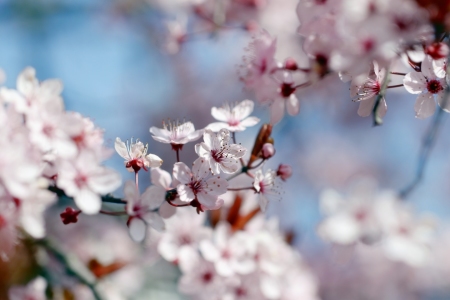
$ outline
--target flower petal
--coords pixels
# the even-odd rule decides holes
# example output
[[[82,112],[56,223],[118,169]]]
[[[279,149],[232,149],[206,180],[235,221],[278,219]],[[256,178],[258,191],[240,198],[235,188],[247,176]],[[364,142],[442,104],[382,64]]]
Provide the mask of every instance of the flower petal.
[[[416,72],[411,72],[407,74],[406,74],[404,78],[403,79],[403,83],[406,90],[410,93],[415,94],[419,94],[427,88],[427,84],[426,79],[422,73]]]
[[[286,106],[288,114],[292,116],[296,115],[299,113],[300,105],[298,100],[295,94],[291,94],[289,98],[288,97]]]
[[[212,107],[211,112],[211,114],[216,120],[224,122],[228,122],[228,117],[229,117],[226,110],[223,108]]]
[[[178,162],[174,164],[173,171],[173,177],[183,184],[189,183],[191,180],[191,171],[184,162]]]
[[[74,198],[76,204],[81,211],[86,214],[96,214],[100,211],[101,205],[101,200],[100,196],[89,189],[85,188],[85,189],[80,190]]]
[[[160,232],[164,230],[165,230],[165,225],[164,221],[158,213],[154,212],[147,212],[143,217],[147,224],[151,226],[154,229]]]
[[[129,227],[129,233],[131,238],[136,242],[141,242],[145,239],[147,228],[146,224],[145,223],[142,219],[138,218],[132,218],[128,225]]]
[[[149,167],[153,168],[160,167],[162,165],[163,161],[159,156],[153,154],[149,154],[145,157],[149,164]]]
[[[151,181],[153,185],[156,185],[161,187],[167,190],[171,188],[172,179],[171,178],[170,174],[166,171],[160,168],[152,168],[150,172],[151,174]]]
[[[416,112],[416,117],[420,119],[424,119],[434,114],[436,108],[436,104],[432,93],[423,93],[418,96],[414,106],[414,108]]]
[[[147,204],[148,208],[152,210],[157,208],[161,206],[161,205],[165,200],[166,190],[159,186],[157,186],[153,185],[153,186],[148,187],[142,195],[141,197],[142,203]]]
[[[244,100],[241,102],[232,109],[232,114],[234,114],[235,118],[239,120],[242,120],[246,118],[252,113],[254,108],[254,104],[253,101],[249,100]]]
[[[119,155],[123,158],[127,160],[131,159],[130,158],[126,145],[118,136],[115,141],[115,146],[114,144],[115,149]]]
[[[285,100],[283,99],[277,99],[271,104],[270,109],[270,124],[273,125],[277,124],[282,119],[284,115],[285,105]]]

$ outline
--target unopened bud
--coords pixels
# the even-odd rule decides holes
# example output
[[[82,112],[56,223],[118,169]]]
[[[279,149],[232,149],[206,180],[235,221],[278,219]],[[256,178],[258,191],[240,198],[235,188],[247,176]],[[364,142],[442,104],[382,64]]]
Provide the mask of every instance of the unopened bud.
[[[287,58],[284,63],[284,68],[287,70],[296,71],[298,68],[298,66],[296,62],[293,58]]]
[[[272,157],[275,153],[275,149],[273,145],[274,144],[269,143],[265,143],[262,148],[261,154],[263,159],[268,159]]]
[[[284,181],[289,178],[290,178],[292,174],[292,170],[291,166],[284,164],[280,164],[277,170],[277,176],[278,176]]]
[[[72,223],[77,223],[78,219],[78,215],[82,212],[80,210],[76,210],[70,207],[67,207],[64,212],[63,211],[60,215],[62,222],[66,225]]]

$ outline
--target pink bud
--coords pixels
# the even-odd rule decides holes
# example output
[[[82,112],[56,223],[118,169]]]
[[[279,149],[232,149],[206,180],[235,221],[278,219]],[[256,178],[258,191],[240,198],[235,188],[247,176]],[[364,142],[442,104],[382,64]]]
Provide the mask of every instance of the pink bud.
[[[296,71],[298,68],[298,66],[296,62],[293,58],[288,58],[285,60],[284,67],[287,70]]]
[[[273,145],[274,144],[269,143],[265,143],[262,148],[261,154],[262,152],[262,158],[264,159],[268,159],[272,157],[275,153],[275,149]]]
[[[277,171],[277,176],[281,176],[279,177],[284,181],[289,178],[290,178],[292,174],[292,170],[291,166],[284,164],[280,164]]]
[[[72,223],[77,223],[78,219],[78,215],[82,212],[79,210],[78,211],[70,207],[67,207],[64,212],[63,211],[60,215],[62,222],[66,225]]]

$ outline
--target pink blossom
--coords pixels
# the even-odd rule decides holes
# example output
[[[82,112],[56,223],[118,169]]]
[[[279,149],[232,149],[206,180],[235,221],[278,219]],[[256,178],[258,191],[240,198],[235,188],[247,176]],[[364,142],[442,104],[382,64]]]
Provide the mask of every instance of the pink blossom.
[[[221,171],[228,174],[236,173],[240,167],[239,159],[245,155],[246,149],[238,144],[231,144],[230,142],[231,138],[230,133],[227,129],[222,129],[216,134],[207,128],[203,134],[204,142],[196,145],[195,150],[198,155],[206,160],[207,164],[209,164],[212,174],[219,174]]]
[[[253,186],[255,190],[259,195],[259,203],[262,211],[265,212],[269,200],[279,200],[281,197],[278,187],[275,182],[276,172],[269,169],[265,174],[262,170],[258,170],[255,174]]]
[[[217,175],[215,176],[210,176],[211,174],[209,170],[209,164],[206,163],[205,159],[200,157],[193,164],[192,172],[183,162],[175,163],[172,176],[180,182],[177,187],[177,191],[181,201],[186,202],[190,202],[195,199],[203,206],[206,208],[212,208],[217,207],[217,202],[223,202],[217,197],[227,192],[228,182],[224,179]]]
[[[248,127],[254,126],[259,122],[259,118],[253,117],[249,117],[253,110],[254,105],[253,101],[249,100],[245,100],[233,106],[228,104],[222,107],[218,108],[214,107],[211,109],[211,113],[214,118],[221,122],[210,123],[206,128],[216,132],[223,128],[228,130],[232,132],[244,131]]]
[[[160,167],[163,161],[157,155],[151,154],[147,154],[148,148],[148,144],[145,145],[137,139],[134,143],[132,139],[130,145],[127,140],[126,144],[119,139],[121,138],[116,138],[115,144],[115,148],[118,153],[121,157],[125,159],[125,166],[129,172],[138,172],[142,168],[146,171],[148,171],[148,168]]]
[[[200,138],[203,133],[203,130],[195,130],[194,125],[190,122],[178,123],[180,122],[169,122],[167,123],[163,122],[163,128],[151,127],[149,132],[152,134],[152,138],[159,142],[171,144],[174,147],[181,147],[185,144],[196,140]]]

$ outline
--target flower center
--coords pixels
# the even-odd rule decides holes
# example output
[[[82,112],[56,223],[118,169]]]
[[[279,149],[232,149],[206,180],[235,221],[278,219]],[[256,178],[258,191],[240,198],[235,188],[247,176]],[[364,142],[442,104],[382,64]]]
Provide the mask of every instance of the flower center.
[[[86,176],[82,174],[78,174],[74,181],[78,188],[80,188],[86,185],[87,181],[87,177]]]
[[[202,182],[197,180],[195,181],[191,181],[189,184],[189,186],[192,190],[194,194],[196,194],[200,192],[203,188]]]
[[[204,283],[207,283],[211,282],[212,278],[213,278],[213,274],[212,273],[208,271],[209,272],[207,272],[202,275],[202,279]]]
[[[281,95],[286,98],[290,96],[294,91],[295,93],[296,88],[295,87],[294,88],[292,83],[283,83],[281,86]]]
[[[211,150],[211,155],[214,160],[219,163],[225,158],[224,155],[224,149],[222,148],[219,150]]]
[[[435,94],[436,94],[443,90],[443,88],[440,82],[439,81],[434,79],[435,80],[432,80],[428,81],[427,85],[427,89],[430,93]]]

